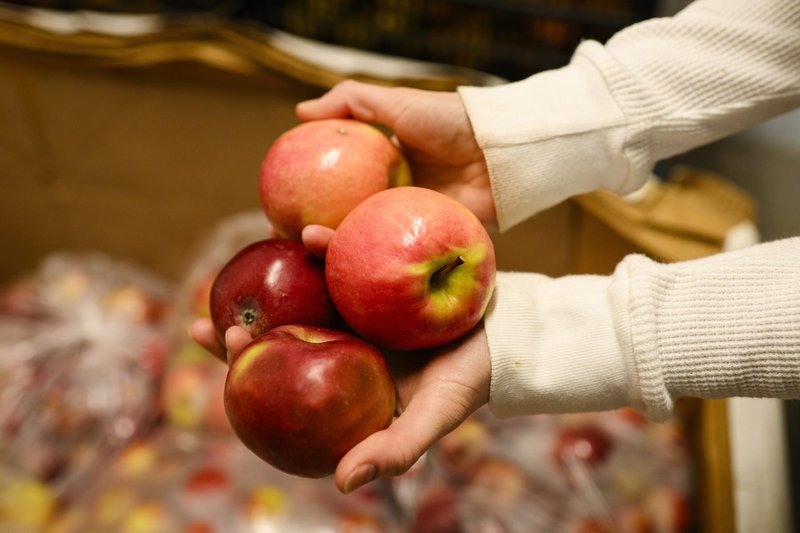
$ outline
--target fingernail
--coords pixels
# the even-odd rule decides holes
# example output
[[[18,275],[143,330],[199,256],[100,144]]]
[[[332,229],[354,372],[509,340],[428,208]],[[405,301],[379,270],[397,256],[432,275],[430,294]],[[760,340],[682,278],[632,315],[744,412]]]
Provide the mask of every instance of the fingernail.
[[[376,467],[371,464],[361,465],[352,470],[345,483],[343,492],[347,494],[371,481],[376,477],[377,471]]]

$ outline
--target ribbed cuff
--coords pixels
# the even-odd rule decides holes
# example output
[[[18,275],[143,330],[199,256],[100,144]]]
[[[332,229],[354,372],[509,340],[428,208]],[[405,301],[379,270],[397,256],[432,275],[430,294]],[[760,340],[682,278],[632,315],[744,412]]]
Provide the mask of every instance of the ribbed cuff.
[[[495,296],[485,321],[492,363],[492,373],[489,404],[492,411],[500,417],[528,414],[600,411],[631,405],[631,370],[622,354],[615,332],[608,292],[610,278],[601,276],[569,276],[555,279],[536,274],[520,273],[498,273]]]
[[[610,93],[599,71],[580,51],[602,46],[594,41],[582,44],[571,63],[563,68],[540,73],[522,81],[497,87],[460,87],[459,93],[466,108],[479,145],[484,153],[490,173],[500,229],[505,230],[527,218],[572,196],[602,188],[617,191],[626,182],[629,169],[623,154],[626,119]]]

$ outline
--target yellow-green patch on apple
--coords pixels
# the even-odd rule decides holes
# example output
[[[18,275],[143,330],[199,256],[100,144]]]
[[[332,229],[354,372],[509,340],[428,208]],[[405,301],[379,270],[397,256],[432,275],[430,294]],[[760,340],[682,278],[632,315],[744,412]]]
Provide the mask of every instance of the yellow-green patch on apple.
[[[363,337],[382,347],[398,350],[418,350],[442,345],[457,339],[472,329],[482,319],[493,290],[496,267],[493,244],[486,230],[474,214],[456,200],[430,189],[411,186],[385,190],[370,197],[352,211],[342,222],[332,237],[326,256],[326,279],[332,299],[345,322]]]
[[[417,275],[427,275],[427,281],[424,288],[429,298],[425,309],[433,319],[445,317],[468,304],[470,294],[483,290],[475,280],[476,271],[486,256],[486,247],[481,244],[467,248],[452,248],[448,254],[415,264],[408,267],[411,273]]]
[[[244,373],[266,350],[267,346],[263,344],[252,344],[243,351],[235,361],[236,364],[231,367],[228,378],[230,380],[236,380],[240,374]]]

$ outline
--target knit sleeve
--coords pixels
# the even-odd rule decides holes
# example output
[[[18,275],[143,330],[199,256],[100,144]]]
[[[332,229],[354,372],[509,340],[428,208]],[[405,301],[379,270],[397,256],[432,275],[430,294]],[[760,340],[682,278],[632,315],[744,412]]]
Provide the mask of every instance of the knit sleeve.
[[[592,411],[628,406],[643,410],[650,419],[663,420],[669,416],[678,397],[725,398],[734,396],[800,398],[800,236],[687,262],[661,264],[635,254],[622,261],[612,276],[570,276],[555,278],[525,273],[498,274],[497,293],[485,321],[492,366],[489,406],[497,416]]]
[[[488,164],[501,231],[520,221],[575,194],[604,189],[623,194],[642,186],[655,162],[744,129],[800,105],[800,4],[795,0],[699,0],[674,17],[652,19],[624,29],[603,45],[592,40],[581,43],[568,66],[499,87],[461,87],[459,91]]]
[[[641,388],[642,400],[652,418],[663,419],[671,412],[674,399],[685,396],[708,398],[749,397],[800,398],[800,236],[697,260],[666,265],[659,265],[641,256],[633,256],[620,265],[615,276],[613,311],[624,353],[631,353],[636,363],[637,380]]]
[[[527,414],[591,411],[630,406],[643,410],[653,420],[668,418],[678,397],[724,398],[738,396],[785,398],[800,398],[800,236],[692,261],[662,264],[634,254],[622,261],[612,276],[570,276],[552,279],[537,274],[507,273],[499,274],[496,295],[485,322],[492,363],[490,407],[499,416]]]

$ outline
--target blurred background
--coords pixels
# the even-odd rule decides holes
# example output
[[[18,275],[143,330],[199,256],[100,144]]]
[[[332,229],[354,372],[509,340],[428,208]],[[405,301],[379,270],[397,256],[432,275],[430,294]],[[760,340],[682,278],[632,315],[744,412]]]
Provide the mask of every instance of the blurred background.
[[[0,391],[5,403],[0,409],[0,528],[4,531],[391,531],[579,531],[581,526],[630,531],[799,531],[792,512],[800,498],[800,408],[796,402],[687,402],[670,425],[647,424],[627,412],[583,418],[537,418],[501,426],[481,414],[405,478],[347,501],[323,487],[260,469],[235,444],[220,413],[219,381],[224,368],[193,347],[185,332],[192,318],[206,314],[208,281],[237,248],[268,234],[257,196],[258,167],[273,140],[297,123],[293,106],[346,78],[448,91],[460,85],[495,85],[566,64],[581,39],[606,40],[618,30],[643,19],[674,14],[689,2],[678,0],[301,0],[49,1],[0,1],[0,240],[5,250],[0,261]],[[743,221],[750,222],[764,241],[800,234],[800,112],[795,112],[657,165],[654,178],[678,205],[692,206],[696,232],[681,236],[645,227],[637,203],[599,195],[567,202],[502,235],[495,235],[500,266],[558,275],[574,272],[607,273],[623,255],[637,250],[662,260],[680,260],[724,249],[726,232]],[[582,484],[573,484],[552,463],[552,444],[563,430],[586,424],[598,429],[615,453]],[[314,501],[308,517],[290,502]],[[500,441],[538,443],[527,452]]]

